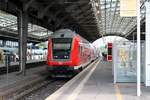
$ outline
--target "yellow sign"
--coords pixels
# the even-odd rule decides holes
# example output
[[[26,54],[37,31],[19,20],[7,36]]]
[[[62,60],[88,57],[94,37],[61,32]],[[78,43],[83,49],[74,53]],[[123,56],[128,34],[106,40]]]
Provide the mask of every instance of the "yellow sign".
[[[124,48],[119,48],[119,57],[121,62],[126,62],[127,58],[127,56],[126,52]]]
[[[120,16],[123,17],[135,17],[136,15],[136,0],[120,0]]]

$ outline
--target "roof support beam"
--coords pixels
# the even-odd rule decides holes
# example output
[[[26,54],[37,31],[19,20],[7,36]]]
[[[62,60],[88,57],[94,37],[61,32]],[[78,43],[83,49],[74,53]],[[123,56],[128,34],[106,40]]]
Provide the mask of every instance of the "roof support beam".
[[[52,8],[52,5],[56,2],[53,2],[47,6],[43,9],[41,9],[38,13],[38,18],[42,19],[47,12],[50,8],[51,6]]]
[[[25,11],[29,10],[28,9],[35,0],[31,0],[29,1],[24,5],[23,10]]]
[[[23,48],[27,48],[27,37],[28,33],[27,35],[28,31],[28,17],[27,12],[22,12],[19,14],[18,21],[18,26],[19,40],[19,60],[20,58],[19,63],[20,69],[20,73],[23,73],[23,75],[26,75],[26,49]]]

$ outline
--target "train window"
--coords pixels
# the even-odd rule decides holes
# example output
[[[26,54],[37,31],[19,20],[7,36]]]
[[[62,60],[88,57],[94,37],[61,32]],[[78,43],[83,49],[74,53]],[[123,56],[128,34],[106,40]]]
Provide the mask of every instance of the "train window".
[[[78,49],[78,50],[81,55],[81,46],[79,44]]]
[[[81,55],[82,57],[83,55],[83,51],[82,53],[83,49],[81,45],[81,51],[80,49]]]
[[[82,46],[79,45],[79,50],[81,57],[82,55]]]
[[[53,48],[53,59],[70,59],[70,52],[71,48],[72,40],[71,38],[53,38],[52,41],[53,46],[52,44]]]
[[[112,55],[112,48],[108,48],[108,55]]]
[[[71,45],[70,43],[54,43],[53,45],[53,49],[61,50],[59,49],[64,50],[70,49]]]
[[[70,38],[53,38],[52,41],[52,43],[71,43],[72,41],[72,39]]]

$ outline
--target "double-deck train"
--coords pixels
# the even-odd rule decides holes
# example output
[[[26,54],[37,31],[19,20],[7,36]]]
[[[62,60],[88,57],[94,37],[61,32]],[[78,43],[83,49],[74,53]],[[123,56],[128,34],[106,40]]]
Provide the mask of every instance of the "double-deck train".
[[[87,40],[83,38],[78,34],[77,34],[71,30],[67,29],[62,29],[55,32],[54,33],[51,37],[49,37],[48,41],[48,45],[47,62],[47,68],[52,74],[67,73],[78,72],[82,70],[85,66],[95,59],[96,59],[96,52],[94,48],[91,44],[91,43],[87,41]]]

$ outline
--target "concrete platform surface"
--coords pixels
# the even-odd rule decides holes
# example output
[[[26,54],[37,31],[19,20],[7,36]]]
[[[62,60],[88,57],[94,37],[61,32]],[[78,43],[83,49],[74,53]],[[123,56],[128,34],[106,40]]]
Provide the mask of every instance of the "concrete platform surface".
[[[19,73],[17,72],[10,73],[7,75],[8,74],[0,75],[0,88],[2,88],[10,85],[24,80],[27,79],[31,78],[32,77],[37,77],[45,73],[46,73],[46,66],[42,65],[44,66],[34,67],[36,68],[31,68],[27,70],[26,71],[26,76],[25,76],[21,74],[22,75],[16,75]]]
[[[125,83],[127,84],[122,83],[118,84],[113,84],[113,80],[111,63],[107,62],[103,62],[99,60],[95,62],[94,62],[91,64],[84,70],[71,80],[68,82],[62,87],[55,92],[53,94],[46,98],[46,100],[150,100],[150,88],[142,86],[142,95],[141,97],[137,97],[136,94],[136,83],[130,84]]]
[[[27,64],[34,63],[47,61],[45,60],[29,60],[28,59]],[[10,65],[11,66],[19,65],[19,62],[11,62]],[[0,63],[0,67],[6,67],[4,63],[2,63],[1,65]]]

